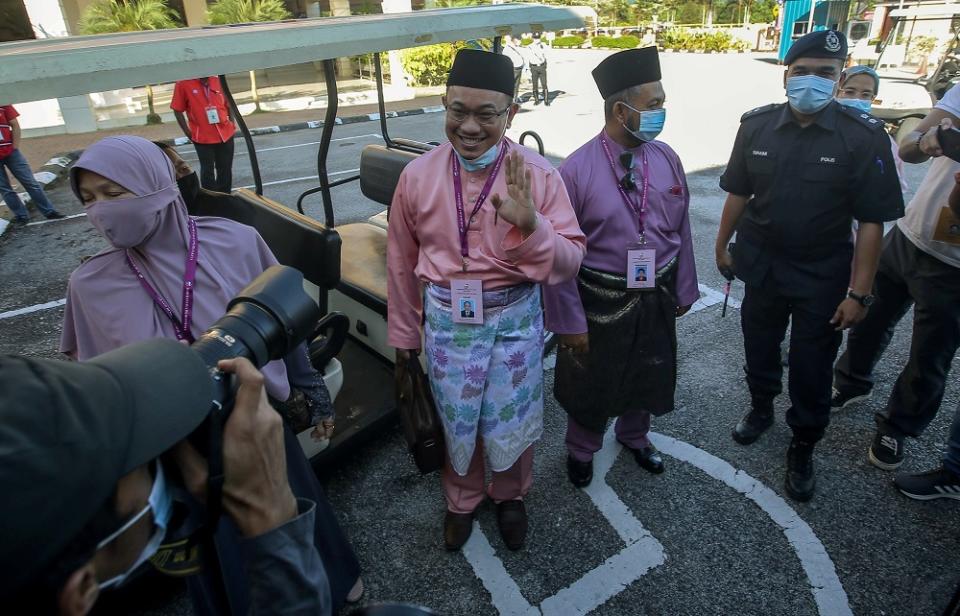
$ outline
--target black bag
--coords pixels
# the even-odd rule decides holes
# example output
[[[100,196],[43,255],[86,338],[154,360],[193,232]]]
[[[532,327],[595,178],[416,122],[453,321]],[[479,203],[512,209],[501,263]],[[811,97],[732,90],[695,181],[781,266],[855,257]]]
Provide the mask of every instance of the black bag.
[[[443,430],[439,419],[427,376],[423,371],[418,357],[411,353],[409,359],[397,365],[395,376],[396,398],[401,424],[408,447],[420,472],[424,474],[439,470],[443,467],[445,451]]]

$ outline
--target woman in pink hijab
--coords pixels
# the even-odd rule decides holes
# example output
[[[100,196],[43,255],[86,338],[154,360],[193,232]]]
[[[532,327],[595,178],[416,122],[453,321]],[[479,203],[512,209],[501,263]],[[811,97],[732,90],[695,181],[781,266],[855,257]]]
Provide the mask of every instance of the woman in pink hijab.
[[[106,138],[89,147],[71,169],[71,187],[84,206],[89,220],[112,246],[78,266],[69,279],[60,351],[81,362],[113,349],[141,340],[159,337],[175,338],[190,343],[225,313],[228,301],[262,272],[278,262],[255,229],[227,219],[189,216],[178,189],[172,162],[150,141],[132,135]],[[287,430],[287,468],[294,493],[317,502],[316,542],[328,575],[335,608],[340,606],[355,583],[359,586],[359,565],[291,430]],[[262,367],[267,393],[278,402],[290,398],[292,387],[303,392],[310,411],[315,438],[329,438],[333,431],[333,406],[322,378],[310,364],[304,344],[281,361],[273,361]],[[222,558],[224,580],[229,588],[245,597],[245,589],[238,587],[243,573],[231,571],[228,559]],[[229,532],[218,531],[218,551],[232,541]],[[195,607],[209,599],[194,594]]]

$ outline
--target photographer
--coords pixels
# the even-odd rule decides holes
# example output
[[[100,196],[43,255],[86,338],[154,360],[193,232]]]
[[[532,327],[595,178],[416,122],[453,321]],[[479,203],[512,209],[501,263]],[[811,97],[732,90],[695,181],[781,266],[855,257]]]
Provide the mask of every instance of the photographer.
[[[160,337],[191,343],[224,314],[229,302],[241,289],[278,261],[254,228],[223,218],[190,216],[178,187],[172,163],[154,143],[136,136],[108,137],[88,147],[71,169],[71,187],[82,203],[91,223],[111,246],[82,264],[70,275],[60,350],[76,360],[85,361],[133,342]],[[316,502],[314,540],[328,574],[333,609],[339,609],[345,602],[357,600],[363,591],[359,562],[291,428],[284,424],[288,478],[295,495]],[[265,391],[274,400],[287,402],[294,390],[304,394],[314,440],[330,439],[334,431],[333,405],[321,375],[311,365],[304,343],[262,366]],[[221,522],[215,536],[219,567],[208,567],[188,581],[194,612],[201,615],[222,613],[221,596],[225,594],[232,613],[245,614],[249,599],[239,560],[239,530]]]
[[[102,589],[117,585],[154,554],[171,524],[173,478],[179,474],[187,487],[206,484],[206,463],[185,439],[206,418],[213,396],[209,371],[198,355],[185,346],[166,340],[154,340],[113,351],[83,364],[12,357],[0,358],[0,370],[18,385],[0,392],[0,487],[7,496],[0,518],[4,536],[0,549],[0,603],[10,613],[82,615],[90,612]],[[295,498],[288,483],[281,418],[267,403],[262,376],[245,358],[220,362],[219,369],[236,375],[239,383],[234,408],[223,429],[223,512],[241,531],[240,554],[250,591],[250,614],[331,614],[330,593],[324,569],[313,542],[314,502]]]

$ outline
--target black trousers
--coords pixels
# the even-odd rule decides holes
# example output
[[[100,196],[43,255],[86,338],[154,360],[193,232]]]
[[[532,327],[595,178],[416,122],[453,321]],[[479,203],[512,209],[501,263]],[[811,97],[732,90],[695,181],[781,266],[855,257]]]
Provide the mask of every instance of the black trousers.
[[[232,189],[232,166],[234,155],[234,139],[232,138],[225,142],[217,144],[204,144],[194,143],[199,158],[201,186],[206,189],[226,193],[230,193]]]
[[[547,85],[547,63],[537,65],[530,65],[533,92],[535,100],[540,100],[549,103],[549,91]],[[541,92],[541,85],[542,87],[542,95]]]
[[[781,361],[781,349],[788,323],[792,323],[789,351],[789,392],[791,405],[785,417],[797,438],[815,442],[821,438],[829,422],[832,373],[832,367],[843,336],[829,322],[846,293],[846,282],[828,278],[819,283],[816,279],[806,279],[800,284],[779,272],[775,265],[761,285],[746,285],[741,309],[741,322],[744,338],[746,378],[755,406],[771,405],[774,398],[781,393],[783,368]],[[789,268],[783,268],[791,276],[796,274]]]
[[[518,101],[519,97],[519,87],[521,79],[522,73],[522,67],[519,68],[515,67],[513,68],[514,86],[514,102]]]
[[[864,320],[850,331],[846,349],[835,366],[834,377],[836,386],[855,393],[868,393],[873,387],[873,369],[888,345],[898,323],[912,305],[914,309],[913,331],[909,360],[897,379],[884,412],[878,416],[878,420],[904,435],[918,437],[936,415],[943,397],[946,379],[955,353],[960,343],[960,269],[951,266],[917,248],[896,226],[886,236],[874,287],[877,299]]]

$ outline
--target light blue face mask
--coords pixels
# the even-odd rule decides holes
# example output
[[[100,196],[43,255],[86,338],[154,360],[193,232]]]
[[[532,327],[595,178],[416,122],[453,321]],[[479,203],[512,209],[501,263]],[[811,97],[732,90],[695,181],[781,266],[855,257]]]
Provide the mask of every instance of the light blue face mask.
[[[623,128],[636,139],[642,142],[648,142],[654,140],[662,131],[665,123],[666,109],[662,108],[648,111],[641,111],[636,109],[624,102],[624,106],[639,114],[640,117],[637,129],[631,129],[622,123]]]
[[[845,106],[852,107],[864,113],[870,113],[872,109],[872,101],[863,99],[851,98],[837,98],[837,102]]]
[[[464,169],[471,172],[478,171],[484,169],[495,161],[499,153],[500,139],[496,144],[485,152],[476,158],[471,160],[467,160],[454,149],[454,151]]]
[[[833,98],[836,85],[835,81],[814,75],[804,75],[787,79],[786,86],[786,92],[789,103],[797,112],[808,115],[816,113],[825,108]]]
[[[156,466],[156,474],[151,492],[148,498],[147,506],[111,535],[99,542],[97,546],[98,550],[105,546],[128,530],[148,513],[152,512],[155,531],[133,564],[124,572],[99,584],[101,590],[119,586],[141,565],[156,553],[163,541],[172,512],[173,501],[172,494],[167,484],[161,463],[157,459]]]

